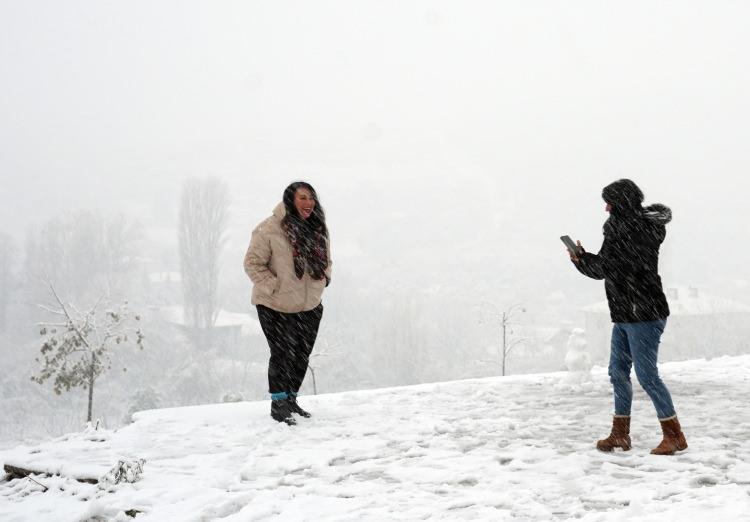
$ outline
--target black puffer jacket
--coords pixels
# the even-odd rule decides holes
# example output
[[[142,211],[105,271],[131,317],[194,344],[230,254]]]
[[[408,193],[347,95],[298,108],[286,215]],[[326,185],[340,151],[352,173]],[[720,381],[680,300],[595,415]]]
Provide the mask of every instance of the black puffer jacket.
[[[575,265],[580,272],[591,278],[605,280],[605,288],[612,321],[626,323],[666,319],[669,315],[669,309],[658,271],[659,248],[666,235],[665,225],[671,221],[671,209],[659,203],[642,208],[643,195],[631,180],[621,180],[604,188],[603,197],[612,207],[611,215],[603,227],[604,241],[598,254],[585,253]]]

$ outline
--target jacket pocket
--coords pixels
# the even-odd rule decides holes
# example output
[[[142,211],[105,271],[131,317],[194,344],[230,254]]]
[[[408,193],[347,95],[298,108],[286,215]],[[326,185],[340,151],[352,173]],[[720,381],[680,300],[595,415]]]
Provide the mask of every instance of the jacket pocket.
[[[270,277],[260,283],[259,286],[262,293],[268,296],[273,296],[278,289],[278,277]]]

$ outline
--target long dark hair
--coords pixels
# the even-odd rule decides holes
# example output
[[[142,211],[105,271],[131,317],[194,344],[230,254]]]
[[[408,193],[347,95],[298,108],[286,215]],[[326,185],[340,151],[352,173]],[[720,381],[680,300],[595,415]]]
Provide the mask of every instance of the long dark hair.
[[[328,230],[326,224],[325,213],[315,190],[309,183],[302,181],[297,181],[290,184],[284,191],[282,199],[286,210],[286,216],[282,219],[282,224],[288,223],[289,219],[295,218],[305,223],[314,230],[328,236]],[[302,219],[298,213],[294,202],[296,191],[300,188],[307,189],[311,194],[315,202],[315,206],[311,215],[307,220]]]

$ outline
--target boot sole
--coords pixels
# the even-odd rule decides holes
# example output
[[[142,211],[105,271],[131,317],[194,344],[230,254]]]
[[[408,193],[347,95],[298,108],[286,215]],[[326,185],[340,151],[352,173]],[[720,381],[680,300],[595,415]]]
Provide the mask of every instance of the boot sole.
[[[683,447],[678,447],[675,451],[671,452],[655,452],[655,450],[652,450],[651,453],[652,455],[667,456],[671,456],[681,452],[687,449],[689,447],[686,445]]]
[[[297,424],[295,420],[291,417],[287,418],[279,418],[272,416],[271,416],[273,420],[280,423],[284,423],[288,425],[292,426]]]
[[[606,443],[611,438],[603,439],[597,442],[596,447],[599,451],[606,452],[611,452],[615,450],[613,449],[619,448],[624,451],[628,451],[633,447],[629,440],[629,437],[618,437],[614,439],[619,441],[621,443],[607,444],[602,446],[604,447],[600,447],[599,443]]]
[[[597,449],[603,453],[611,453],[617,449],[621,449],[623,451],[629,451],[633,448],[624,448],[621,446],[616,446],[612,448],[601,448],[597,446],[596,450]]]

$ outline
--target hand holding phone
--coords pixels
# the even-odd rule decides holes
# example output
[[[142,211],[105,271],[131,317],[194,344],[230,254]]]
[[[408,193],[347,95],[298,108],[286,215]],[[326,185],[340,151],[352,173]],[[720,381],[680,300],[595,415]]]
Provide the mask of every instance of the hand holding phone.
[[[560,236],[561,241],[564,243],[570,254],[572,259],[577,260],[584,252],[583,248],[578,244],[574,243],[572,239],[568,235]]]

